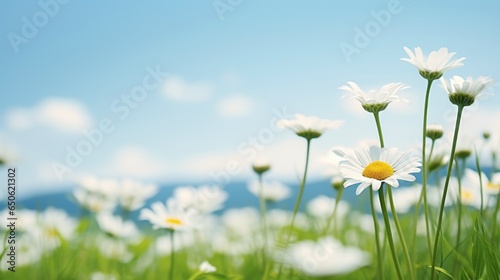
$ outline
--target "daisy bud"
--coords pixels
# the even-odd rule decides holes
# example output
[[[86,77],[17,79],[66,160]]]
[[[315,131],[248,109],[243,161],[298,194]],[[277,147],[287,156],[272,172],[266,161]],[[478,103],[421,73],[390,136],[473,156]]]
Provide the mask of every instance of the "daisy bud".
[[[427,137],[434,141],[442,137],[443,135],[443,127],[440,125],[436,124],[434,125],[430,125],[427,127],[426,134]]]

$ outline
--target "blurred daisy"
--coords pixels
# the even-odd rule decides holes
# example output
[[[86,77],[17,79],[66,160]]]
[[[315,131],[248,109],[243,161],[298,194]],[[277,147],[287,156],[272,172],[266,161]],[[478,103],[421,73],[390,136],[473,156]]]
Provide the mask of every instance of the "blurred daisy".
[[[268,171],[271,167],[271,166],[270,162],[264,159],[258,159],[252,163],[252,168],[256,174],[260,175]]]
[[[126,243],[120,240],[102,237],[97,239],[97,243],[100,253],[105,257],[111,259],[117,260],[123,263],[129,263],[133,259],[133,255],[128,249]]]
[[[138,181],[130,180],[126,179],[121,182],[117,191],[115,195],[117,197],[119,205],[125,210],[130,211],[137,210],[143,206],[145,201],[156,194],[158,190],[157,186],[153,184],[145,184]]]
[[[294,244],[283,252],[283,262],[297,269],[310,276],[320,277],[324,276],[337,275],[349,273],[370,264],[370,258],[369,254],[354,247],[348,247],[344,246],[338,241],[331,237],[323,237],[316,242],[310,241],[304,241]]]
[[[481,206],[481,182],[483,187],[483,203],[486,208],[488,206],[488,202],[494,202],[488,200],[488,195],[495,195],[495,187],[489,181],[487,177],[484,173],[481,173],[481,181],[480,180],[478,172],[473,170],[469,168],[466,168],[463,175],[461,179],[461,193],[460,188],[458,181],[456,177],[450,178],[450,195],[452,203],[456,203],[459,197],[462,204],[474,207],[479,209]]]
[[[180,206],[186,209],[191,208],[197,210],[201,214],[208,214],[214,212],[223,208],[223,203],[228,199],[228,194],[220,187],[216,185],[202,185],[197,188],[191,186],[187,186],[177,187],[174,191],[173,195],[174,199],[178,202]]]
[[[290,188],[283,184],[277,181],[265,181],[263,183],[262,194],[263,198],[267,201],[274,202],[280,201],[290,197],[291,193]],[[260,197],[260,185],[258,181],[253,181],[248,184],[248,189],[254,196]]]
[[[76,189],[72,193],[73,197],[80,206],[89,211],[96,213],[103,211],[111,211],[117,206],[117,201],[109,196],[105,196],[99,193],[93,192],[89,192],[82,189]]]
[[[417,185],[410,187],[406,187],[398,189],[393,192],[393,202],[397,213],[406,213],[415,205],[416,205],[419,200],[421,193],[422,189],[422,185]],[[378,212],[382,213],[380,202],[376,202],[375,207]]]
[[[216,268],[207,261],[203,261],[200,265],[198,270],[204,273],[208,273],[215,272],[216,270]]]
[[[118,182],[116,180],[104,179],[98,179],[91,176],[79,178],[76,182],[79,187],[74,190],[72,194],[77,203],[84,208],[92,212],[110,211],[117,205],[117,198],[116,194],[119,188]]]
[[[53,208],[47,208],[45,211],[40,213],[37,217],[37,222],[35,227],[28,232],[35,237],[45,250],[49,251],[59,247],[63,240],[67,241],[74,237],[75,231],[77,227],[77,221],[71,217],[65,212],[61,210]]]
[[[443,135],[443,126],[439,124],[429,124],[431,125],[427,125],[426,132],[426,137],[427,137],[434,141],[442,137]]]
[[[351,97],[359,101],[364,109],[369,112],[379,112],[387,108],[388,104],[394,101],[407,101],[399,98],[398,93],[402,90],[409,88],[409,87],[402,83],[390,83],[385,85],[378,90],[369,90],[368,92],[364,92],[356,83],[352,82],[348,82],[348,86],[344,85],[338,89],[345,91],[349,93]]]
[[[305,116],[301,114],[295,114],[295,119],[289,120],[282,119],[277,122],[277,126],[281,128],[288,128],[292,130],[299,136],[305,138],[309,140],[320,137],[324,132],[330,129],[334,129],[340,127],[344,122],[339,120],[334,120],[320,119],[315,116]]]
[[[90,280],[116,280],[117,278],[113,275],[107,274],[100,272],[95,272],[90,275]]]
[[[498,195],[500,192],[500,173],[498,172],[497,172],[493,174],[492,175],[491,181],[486,184],[484,189],[488,194],[493,195]]]
[[[139,232],[137,228],[133,222],[129,221],[124,221],[121,217],[115,216],[109,212],[103,213],[99,213],[96,217],[98,224],[102,231],[114,237],[121,238],[125,238],[137,236]]]
[[[400,186],[398,180],[409,181],[414,181],[415,177],[409,173],[419,172],[421,164],[419,157],[410,155],[414,152],[411,150],[402,152],[395,148],[380,148],[372,145],[369,149],[365,147],[360,149],[343,151],[339,150],[334,151],[344,159],[339,165],[342,176],[348,180],[344,183],[344,187],[348,187],[355,184],[359,184],[356,193],[358,195],[365,189],[370,186],[376,191],[380,188],[383,182],[394,187]]]
[[[325,219],[331,217],[335,207],[336,202],[335,198],[331,198],[324,195],[320,195],[310,200],[306,207],[307,212],[311,215],[315,217]],[[349,210],[349,207],[346,201],[340,201],[337,210],[337,217],[342,217],[346,215]]]
[[[408,54],[409,58],[401,58],[401,60],[406,61],[414,65],[419,71],[420,75],[426,79],[434,80],[438,79],[442,76],[444,72],[449,70],[461,67],[463,65],[462,61],[465,60],[465,57],[460,58],[455,60],[451,60],[456,53],[454,52],[449,53],[447,48],[441,48],[437,51],[432,51],[428,57],[424,56],[424,55],[420,47],[415,48],[415,54],[409,48],[405,46],[404,49],[407,54]]]
[[[441,78],[441,82],[442,86],[447,92],[449,96],[450,101],[454,104],[460,106],[468,106],[472,105],[477,97],[483,95],[482,91],[493,83],[493,80],[485,76],[481,76],[474,80],[472,77],[468,77],[465,79],[459,76],[454,76],[448,82],[445,78]]]
[[[179,204],[179,202],[171,198],[167,200],[166,204],[159,202],[155,202],[151,207],[151,209],[142,209],[139,216],[139,219],[144,220],[148,220],[152,225],[154,229],[158,229],[162,228],[170,230],[185,230],[193,228],[195,224],[198,219],[197,215],[194,209],[186,209]]]

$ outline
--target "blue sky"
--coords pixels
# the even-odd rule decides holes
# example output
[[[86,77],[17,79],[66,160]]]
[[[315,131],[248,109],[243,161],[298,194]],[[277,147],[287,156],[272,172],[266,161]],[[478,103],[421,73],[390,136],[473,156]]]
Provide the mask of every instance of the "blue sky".
[[[303,164],[304,142],[289,131],[277,131],[270,125],[276,118],[276,111],[288,117],[299,113],[346,121],[340,129],[326,133],[313,144],[312,178],[324,178],[327,166],[319,160],[337,146],[355,147],[360,141],[377,139],[372,118],[353,101],[339,98],[344,94],[337,89],[348,81],[355,81],[364,89],[376,88],[390,82],[402,82],[412,87],[401,94],[409,100],[410,104],[393,104],[381,115],[387,145],[409,148],[419,144],[425,82],[411,65],[399,59],[406,56],[403,47],[422,47],[426,53],[441,47],[457,52],[457,57],[466,57],[465,66],[445,74],[468,76],[487,75],[498,81],[500,56],[496,51],[500,43],[498,3],[491,1],[280,1],[247,0],[165,1],[130,2],[116,1],[95,2],[42,0],[29,2],[5,1],[1,2],[0,50],[2,97],[0,104],[0,152],[19,168],[23,192],[40,192],[69,187],[74,176],[91,175],[120,178],[128,177],[157,182],[212,182],[215,174],[229,173],[226,164],[235,161],[239,168],[230,178],[235,181],[249,178],[250,149],[271,160],[274,169],[269,175],[292,183]],[[464,119],[463,133],[474,137],[484,130],[495,130],[494,121],[500,121],[498,94],[472,106]],[[54,161],[66,165],[67,147],[73,148],[86,139],[82,132],[97,129],[103,120],[114,127],[81,161],[59,180],[53,169]],[[435,83],[432,91],[429,122],[443,124],[447,130],[452,130],[453,108],[439,84]],[[122,98],[143,86],[144,79],[155,84],[133,108],[127,105],[130,113],[122,120],[117,108],[126,104]],[[341,47],[347,44],[358,50],[347,57]],[[151,71],[167,73],[159,82],[151,78]],[[357,36],[368,36],[362,45],[356,43]],[[255,137],[258,145],[250,144]]]

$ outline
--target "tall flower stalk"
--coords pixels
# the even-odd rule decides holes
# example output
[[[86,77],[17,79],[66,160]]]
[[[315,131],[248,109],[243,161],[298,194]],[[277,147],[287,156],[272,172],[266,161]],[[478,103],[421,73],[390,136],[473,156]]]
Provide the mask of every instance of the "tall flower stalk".
[[[492,84],[492,80],[486,77],[480,77],[475,80],[470,77],[464,79],[458,76],[454,76],[448,83],[445,79],[441,79],[442,84],[448,94],[450,102],[457,106],[457,114],[453,138],[452,144],[443,193],[441,201],[435,238],[434,241],[433,252],[432,257],[431,280],[435,278],[437,252],[437,248],[439,243],[439,237],[441,233],[442,222],[444,210],[451,174],[454,161],[460,125],[462,115],[464,108],[473,104],[477,96],[480,96],[482,91],[488,86]]]
[[[267,267],[267,263],[266,256],[268,248],[267,243],[267,234],[266,211],[266,202],[264,197],[263,182],[263,174],[270,169],[270,164],[253,164],[252,167],[253,171],[257,174],[258,178],[259,188],[259,194],[260,214],[260,218],[262,234],[263,242],[263,253],[262,257],[263,263],[263,267]]]
[[[427,197],[427,186],[429,169],[428,168],[426,153],[426,143],[427,121],[430,92],[433,81],[441,78],[445,71],[457,68],[463,66],[462,62],[466,58],[460,58],[456,60],[451,60],[456,53],[454,52],[449,53],[447,48],[441,48],[437,51],[432,51],[427,58],[419,47],[415,48],[415,52],[412,52],[409,48],[404,47],[405,52],[408,54],[409,58],[402,58],[401,60],[409,62],[416,67],[423,78],[427,80],[427,86],[425,95],[423,121],[422,128],[422,191],[421,195],[423,198],[424,216],[426,228],[428,247],[431,248],[431,238],[429,222],[428,204]],[[420,208],[420,202],[417,206],[417,213]]]
[[[414,279],[414,274],[413,265],[410,256],[409,252],[403,232],[398,219],[396,210],[394,205],[392,193],[392,189],[389,187],[387,191],[392,214],[397,230],[400,241],[402,245],[410,276],[410,279]],[[386,208],[383,188],[382,186],[379,192],[379,196],[382,212],[383,212],[386,229],[390,246],[396,268],[399,273],[401,272],[398,266],[397,256],[395,250],[395,248],[392,237],[392,232],[389,221],[388,213]],[[375,120],[379,137],[379,141],[382,149],[385,145],[378,111],[374,111],[373,113]]]
[[[306,183],[309,161],[311,141],[314,139],[318,138],[327,130],[337,128],[344,122],[337,120],[332,120],[320,119],[314,116],[305,116],[300,114],[296,114],[295,119],[289,120],[282,120],[278,121],[277,126],[283,128],[288,128],[294,131],[296,135],[305,139],[306,139],[306,155],[304,171],[300,184],[298,194],[295,202],[289,231],[285,240],[285,245],[289,244],[295,221],[295,219],[299,209]],[[278,274],[278,280],[281,275],[282,266],[280,266]]]
[[[384,148],[384,141],[380,122],[379,113],[387,108],[388,105],[393,101],[403,100],[398,96],[398,92],[409,87],[401,83],[391,83],[384,86],[378,90],[371,90],[367,92],[362,91],[358,85],[352,82],[348,82],[348,86],[342,86],[340,89],[350,93],[352,97],[358,100],[361,104],[364,110],[374,115],[381,148]],[[381,205],[389,243],[395,267],[399,278],[402,279],[401,271],[396,253],[394,242],[386,208],[383,188],[382,186],[379,195],[380,203],[385,205]],[[391,208],[398,233],[398,235],[402,244],[411,279],[414,277],[413,266],[406,243],[397,215],[392,198],[392,193],[390,189],[388,191]],[[374,207],[373,194],[373,190],[371,190],[370,195],[371,209],[376,231],[377,254],[379,263],[381,263],[381,249],[380,249],[378,233],[378,221]],[[379,265],[379,276],[382,272],[382,268]]]

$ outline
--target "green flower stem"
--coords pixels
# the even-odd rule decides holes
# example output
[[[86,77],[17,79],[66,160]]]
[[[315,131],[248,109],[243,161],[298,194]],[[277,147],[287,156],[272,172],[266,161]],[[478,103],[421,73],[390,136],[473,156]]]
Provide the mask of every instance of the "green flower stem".
[[[381,148],[384,148],[384,141],[381,127],[379,115],[379,112],[374,112],[373,115],[374,115],[377,128],[379,139],[380,144]]]
[[[456,243],[456,247],[457,249],[460,243],[461,234],[462,214],[462,209],[463,209],[461,196],[462,194],[462,175],[460,171],[460,164],[458,160],[456,160],[456,165],[455,170],[456,168],[456,174],[458,185],[457,207],[457,228]],[[463,163],[465,167],[465,159]]]
[[[391,252],[394,263],[398,277],[400,280],[404,279],[401,270],[399,263],[397,254],[395,248],[395,246],[392,235],[391,227],[387,210],[386,205],[383,185],[383,181],[379,190],[379,195],[378,195],[384,219],[386,230],[386,234],[388,239]]]
[[[431,280],[435,278],[436,263],[437,253],[437,249],[439,241],[439,237],[441,234],[441,230],[445,203],[451,175],[455,154],[456,147],[461,119],[462,114],[464,107],[463,105],[458,105],[458,110],[455,127],[454,135],[451,150],[447,171],[443,193],[441,200],[440,209],[438,217],[438,221],[434,243],[432,258]]]
[[[289,232],[286,243],[287,244],[289,243],[291,236],[295,220],[297,214],[299,209],[305,186],[306,180],[309,161],[310,147],[310,145],[311,139],[307,139],[306,160],[304,172],[301,183],[299,188],[299,192],[295,203],[294,208],[292,219]]]
[[[494,210],[492,220],[493,218],[492,233],[492,239],[496,245],[497,242],[497,239],[495,239],[497,224],[498,218],[498,214],[500,210],[500,195],[497,194],[497,198],[496,205]]]
[[[384,278],[383,261],[382,252],[380,244],[380,235],[377,214],[374,207],[374,192],[372,188],[368,188],[370,189],[370,204],[372,216],[374,224],[375,237],[377,256],[378,260],[377,262],[378,270],[378,274],[381,280],[382,279],[386,279]]]
[[[388,193],[391,210],[398,234],[400,238],[405,256],[407,263],[410,275],[410,279],[415,279],[414,276],[413,265],[410,256],[409,252],[400,223],[397,214],[393,200],[392,192],[392,188],[388,186],[387,191]]]
[[[434,79],[430,78],[426,80],[428,81],[425,95],[424,110],[423,118],[422,139],[422,158],[421,156],[422,162],[422,191],[424,212],[424,216],[426,228],[426,232],[429,251],[431,247],[431,242],[429,220],[428,206],[427,195],[428,167],[426,156],[426,139],[427,125],[428,107],[430,94],[430,90]]]
[[[334,221],[334,227],[333,231],[335,232],[337,228],[337,224],[336,222],[337,218],[336,215],[338,207],[338,205],[341,199],[343,192],[343,188],[340,188],[337,192],[336,200],[335,201],[335,205],[331,215],[327,222],[326,226],[323,232],[323,236],[327,234],[332,220]]]
[[[475,156],[476,166],[479,178],[480,186],[481,203],[480,208],[480,214],[481,218],[483,216],[484,202],[483,187],[483,183],[482,179],[483,179],[482,175],[482,171],[479,159],[479,155],[478,154],[477,149],[475,149]],[[464,163],[464,168],[465,166],[465,161]]]
[[[297,214],[299,209],[305,186],[307,175],[309,160],[310,148],[310,144],[312,139],[308,138],[306,138],[307,142],[306,155],[306,160],[305,165],[304,172],[299,189],[299,193],[298,193],[294,207],[291,224],[285,244],[287,245],[289,244],[292,233],[295,220]],[[276,279],[280,279],[282,271],[282,265],[280,265],[278,272],[278,278]]]
[[[263,253],[263,258],[265,264],[265,255],[267,251],[267,235],[266,214],[266,204],[263,193],[263,178],[262,174],[258,174],[259,186],[259,193],[260,211],[261,225],[263,237],[263,246],[264,244]]]
[[[167,279],[175,279],[173,278],[174,272],[173,274],[174,270],[175,253],[174,248],[174,230],[169,230],[170,232],[171,249],[170,260],[170,267],[169,278]]]
[[[404,236],[403,232],[400,225],[396,210],[394,205],[391,186],[389,186],[388,191],[389,197],[389,201],[391,208],[392,215],[397,229],[399,238],[403,248],[409,271],[410,279],[414,279],[413,265],[410,256],[409,252]],[[374,115],[377,128],[381,147],[382,149],[384,146],[384,141],[380,122],[379,113],[375,111]],[[388,234],[393,234],[390,231],[390,227],[387,228]],[[384,194],[379,192],[379,197]]]

